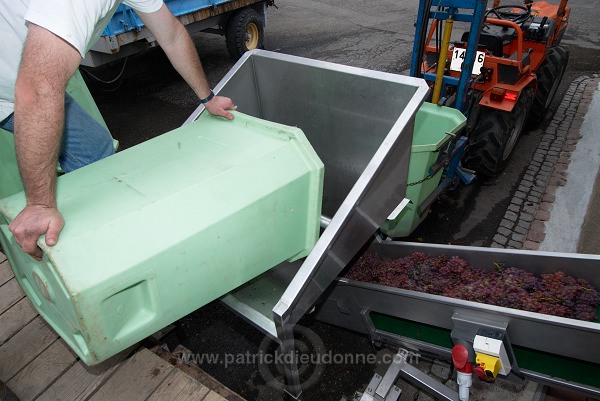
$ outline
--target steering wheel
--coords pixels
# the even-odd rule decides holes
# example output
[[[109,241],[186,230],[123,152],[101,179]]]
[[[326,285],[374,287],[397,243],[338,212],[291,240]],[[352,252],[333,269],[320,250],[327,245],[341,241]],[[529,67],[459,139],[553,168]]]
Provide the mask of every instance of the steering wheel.
[[[495,14],[497,18],[514,22],[520,24],[524,22],[531,16],[531,12],[530,8],[520,5],[500,5],[502,6],[495,7],[491,9],[486,12],[486,18],[490,16],[490,14]]]

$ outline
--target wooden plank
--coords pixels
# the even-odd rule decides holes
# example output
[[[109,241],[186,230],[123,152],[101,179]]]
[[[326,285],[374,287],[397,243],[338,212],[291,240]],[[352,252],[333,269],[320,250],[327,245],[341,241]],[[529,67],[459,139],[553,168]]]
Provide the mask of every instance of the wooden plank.
[[[2,262],[6,260],[7,258],[4,253],[3,254],[1,250],[0,252],[0,262]]]
[[[161,347],[153,347],[152,351],[162,358],[207,387],[213,392],[219,395],[229,401],[246,401],[242,397],[215,379],[196,365],[192,363],[188,364],[184,363],[183,360],[188,360],[185,355],[192,352],[188,350],[188,349],[180,345],[171,353],[167,352]]]
[[[173,369],[172,373],[167,378],[154,392],[148,400],[149,401],[178,401],[201,400],[210,392],[210,390],[194,379],[180,370],[178,369]]]
[[[174,368],[168,363],[148,350],[144,348],[126,361],[101,388],[100,388],[89,401],[113,401],[117,400],[138,401],[136,400],[145,401],[163,381]]]
[[[12,278],[6,283],[0,287],[0,314],[4,313],[8,309],[15,304],[25,296],[18,283],[16,279]]]
[[[34,319],[38,314],[27,298],[22,298],[19,302],[14,305],[5,312],[0,315],[0,345],[4,344],[9,339]]]
[[[86,400],[100,387],[101,387],[124,362],[123,361],[132,353],[132,347],[99,364],[94,366],[88,366],[81,361],[77,362],[37,399],[37,401],[82,401]]]
[[[20,401],[32,401],[51,385],[58,377],[75,363],[78,357],[71,350],[65,342],[59,339],[37,357],[8,382],[7,386],[19,397]]]
[[[227,400],[215,392],[213,391],[212,391],[201,401],[227,401]]]
[[[12,269],[9,264],[8,260],[6,260],[0,263],[0,286],[1,286],[14,277]]]
[[[56,333],[49,328],[42,318],[38,316],[8,341],[0,347],[0,381],[7,382],[22,369],[53,343],[58,337]]]

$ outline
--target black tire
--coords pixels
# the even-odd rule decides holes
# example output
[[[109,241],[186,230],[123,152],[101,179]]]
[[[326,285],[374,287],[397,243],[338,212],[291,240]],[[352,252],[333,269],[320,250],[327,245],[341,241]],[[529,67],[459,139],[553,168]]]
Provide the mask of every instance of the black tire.
[[[547,111],[557,91],[567,66],[569,55],[568,50],[561,47],[548,48],[546,58],[542,63],[536,73],[538,81],[537,86],[537,90],[531,112],[530,121],[534,123],[538,123],[543,121]]]
[[[473,170],[479,175],[485,177],[493,177],[499,175],[513,151],[518,140],[526,125],[529,110],[533,100],[533,92],[532,88],[526,88],[521,94],[517,103],[511,112],[507,112],[486,108],[481,109],[479,119],[471,136],[466,154],[463,160],[463,165]]]
[[[228,51],[231,57],[237,60],[248,50],[259,49],[264,49],[264,29],[263,22],[257,11],[252,8],[248,7],[235,13],[230,19],[227,25],[226,36],[226,43]]]

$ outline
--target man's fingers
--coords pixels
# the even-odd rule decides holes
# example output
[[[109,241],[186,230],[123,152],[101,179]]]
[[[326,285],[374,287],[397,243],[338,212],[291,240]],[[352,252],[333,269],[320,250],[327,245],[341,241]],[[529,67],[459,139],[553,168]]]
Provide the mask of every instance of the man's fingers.
[[[24,236],[21,236],[20,239],[15,235],[17,239],[17,242],[25,252],[29,254],[34,255],[39,248],[37,244],[37,240],[38,236],[36,234],[36,236],[28,234]]]
[[[13,235],[17,243],[25,252],[30,253],[34,250],[37,246],[36,242],[39,235],[31,230],[27,229],[27,227],[23,225],[19,225],[17,219],[8,226],[9,230]]]
[[[42,255],[42,250],[37,246],[37,241],[40,236],[46,234],[45,242],[49,246],[53,246],[57,243],[61,231],[64,225],[64,221],[59,211],[55,208],[51,208],[32,205],[34,206],[26,206],[10,224],[9,229],[14,236],[16,242],[24,251],[39,260]]]
[[[230,98],[221,96],[215,96],[211,101],[205,104],[206,109],[213,115],[220,116],[224,117],[229,120],[233,120],[234,118],[233,114],[227,111],[230,110],[236,110],[237,106],[234,104]]]
[[[64,221],[61,219],[54,219],[49,222],[48,229],[46,233],[45,241],[48,246],[54,246],[58,241],[59,236],[62,229],[64,225]]]
[[[36,248],[33,252],[29,253],[32,257],[38,261],[42,260],[43,252],[37,245]]]
[[[237,108],[237,106],[230,100],[232,99],[227,98],[228,100],[229,101],[227,106],[225,107],[224,108],[224,115],[227,119],[232,120],[234,119],[234,117],[232,113],[227,112],[227,110],[236,110]]]

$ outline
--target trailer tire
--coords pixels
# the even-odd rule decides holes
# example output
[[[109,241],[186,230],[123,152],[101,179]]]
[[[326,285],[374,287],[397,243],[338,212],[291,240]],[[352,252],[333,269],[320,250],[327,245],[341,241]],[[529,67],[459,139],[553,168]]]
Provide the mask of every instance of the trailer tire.
[[[518,140],[525,126],[533,99],[533,92],[532,88],[526,88],[521,94],[513,110],[509,112],[487,108],[481,109],[478,121],[470,138],[468,147],[463,162],[464,166],[473,170],[479,175],[485,177],[495,177],[501,172],[513,151]]]
[[[531,112],[530,121],[534,123],[539,123],[543,121],[547,111],[557,91],[567,66],[569,55],[568,50],[558,46],[547,49],[547,56],[538,69],[536,73],[538,82],[537,85],[537,90]]]
[[[226,36],[226,43],[228,51],[231,57],[237,60],[248,50],[259,49],[263,49],[264,33],[264,28],[262,19],[258,12],[251,7],[247,7],[235,13],[230,19],[227,25]]]

